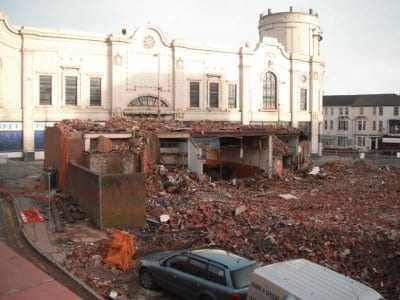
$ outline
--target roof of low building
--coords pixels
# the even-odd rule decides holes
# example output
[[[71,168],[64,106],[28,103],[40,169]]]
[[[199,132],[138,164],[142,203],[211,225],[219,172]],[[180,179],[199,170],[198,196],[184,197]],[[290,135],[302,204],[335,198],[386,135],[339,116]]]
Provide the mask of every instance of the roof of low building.
[[[355,107],[386,106],[400,106],[400,96],[396,94],[363,94],[359,95],[328,95],[323,97],[323,106],[351,106]]]

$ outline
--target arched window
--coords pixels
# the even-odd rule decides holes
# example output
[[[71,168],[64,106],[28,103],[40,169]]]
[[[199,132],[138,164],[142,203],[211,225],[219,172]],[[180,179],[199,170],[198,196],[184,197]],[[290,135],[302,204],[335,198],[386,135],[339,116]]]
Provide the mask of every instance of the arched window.
[[[266,109],[276,109],[277,107],[277,88],[276,81],[277,83],[276,77],[273,73],[269,72],[267,72],[264,77],[263,82],[263,108]]]
[[[128,105],[128,107],[157,107],[158,105],[158,98],[153,96],[148,95],[146,96],[142,96],[138,97],[131,101]],[[160,99],[160,107],[168,107],[167,103],[164,100]]]

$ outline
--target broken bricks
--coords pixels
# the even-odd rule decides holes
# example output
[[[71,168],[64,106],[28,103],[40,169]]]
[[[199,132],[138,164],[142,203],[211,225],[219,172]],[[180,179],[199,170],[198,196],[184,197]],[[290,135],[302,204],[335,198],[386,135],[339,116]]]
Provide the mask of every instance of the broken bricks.
[[[156,220],[145,229],[134,229],[137,251],[142,255],[160,250],[169,250],[195,246],[215,245],[250,257],[263,264],[304,257],[368,284],[381,293],[385,298],[394,299],[400,294],[400,257],[398,249],[400,249],[400,207],[398,195],[400,180],[400,169],[391,166],[390,170],[370,167],[369,163],[359,163],[354,166],[340,162],[333,162],[320,166],[322,177],[306,175],[302,176],[297,173],[287,171],[278,179],[269,179],[262,174],[258,174],[251,178],[237,179],[235,187],[229,181],[217,181],[212,184],[207,181],[201,181],[182,170],[176,170],[179,179],[184,178],[187,184],[181,193],[167,193],[162,184],[163,176],[156,170],[146,175],[147,197],[147,212],[149,219]],[[170,220],[164,224],[158,221],[162,214],[170,215]],[[121,271],[112,275],[118,278],[124,275]],[[82,250],[77,258],[89,255]]]

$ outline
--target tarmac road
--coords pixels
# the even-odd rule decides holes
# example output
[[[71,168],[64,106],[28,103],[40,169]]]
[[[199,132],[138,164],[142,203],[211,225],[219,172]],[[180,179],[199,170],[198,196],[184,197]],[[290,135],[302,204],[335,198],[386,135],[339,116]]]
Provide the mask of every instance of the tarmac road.
[[[4,242],[17,253],[22,256],[44,272],[56,280],[70,290],[83,299],[96,299],[93,295],[84,289],[56,266],[51,263],[39,254],[36,250],[32,248],[22,235],[20,231],[19,226],[12,203],[7,201],[0,197],[0,239]]]

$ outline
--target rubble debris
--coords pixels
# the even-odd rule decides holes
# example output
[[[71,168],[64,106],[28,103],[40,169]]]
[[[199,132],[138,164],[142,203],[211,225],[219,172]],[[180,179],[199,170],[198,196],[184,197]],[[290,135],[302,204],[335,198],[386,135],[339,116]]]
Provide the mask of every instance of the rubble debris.
[[[306,157],[305,165],[299,172],[284,169],[282,176],[270,178],[263,172],[248,178],[236,178],[229,181],[221,180],[211,182],[207,176],[198,177],[186,170],[170,170],[166,167],[154,164],[146,175],[146,211],[148,223],[145,228],[128,229],[135,237],[136,257],[161,250],[173,250],[196,246],[215,245],[255,259],[262,265],[295,258],[306,258],[371,286],[388,299],[396,299],[400,293],[400,211],[399,195],[400,191],[400,169],[393,166],[381,169],[366,159],[352,164],[341,161],[322,164],[317,176],[305,176],[314,166],[310,158]],[[65,265],[89,284],[102,292],[107,297],[112,289],[124,296],[129,293],[118,287],[115,278],[121,283],[132,282],[136,278],[132,269],[125,272],[116,269],[108,270],[104,265],[94,268],[98,260],[94,255],[104,256],[110,241],[93,244],[74,244],[71,255],[66,258]],[[127,128],[165,132],[172,130],[185,131],[195,130],[199,132],[213,126],[219,131],[239,130],[243,127],[239,124],[218,124],[207,122],[142,122],[122,120],[112,120],[101,129],[122,133]],[[171,218],[165,223],[159,221],[161,215],[167,215]],[[88,126],[87,131],[100,129]]]
[[[62,223],[61,221],[60,214],[58,210],[57,205],[55,202],[56,201],[51,201],[50,204],[52,214],[53,218],[56,228],[56,232],[64,232],[64,228]]]
[[[113,147],[112,141],[109,139],[101,135],[98,139],[98,143],[96,149],[97,152],[102,153],[107,153],[111,151],[112,151]]]
[[[245,205],[241,205],[241,206],[235,208],[234,213],[235,216],[237,216],[244,212],[246,210],[246,206]]]

